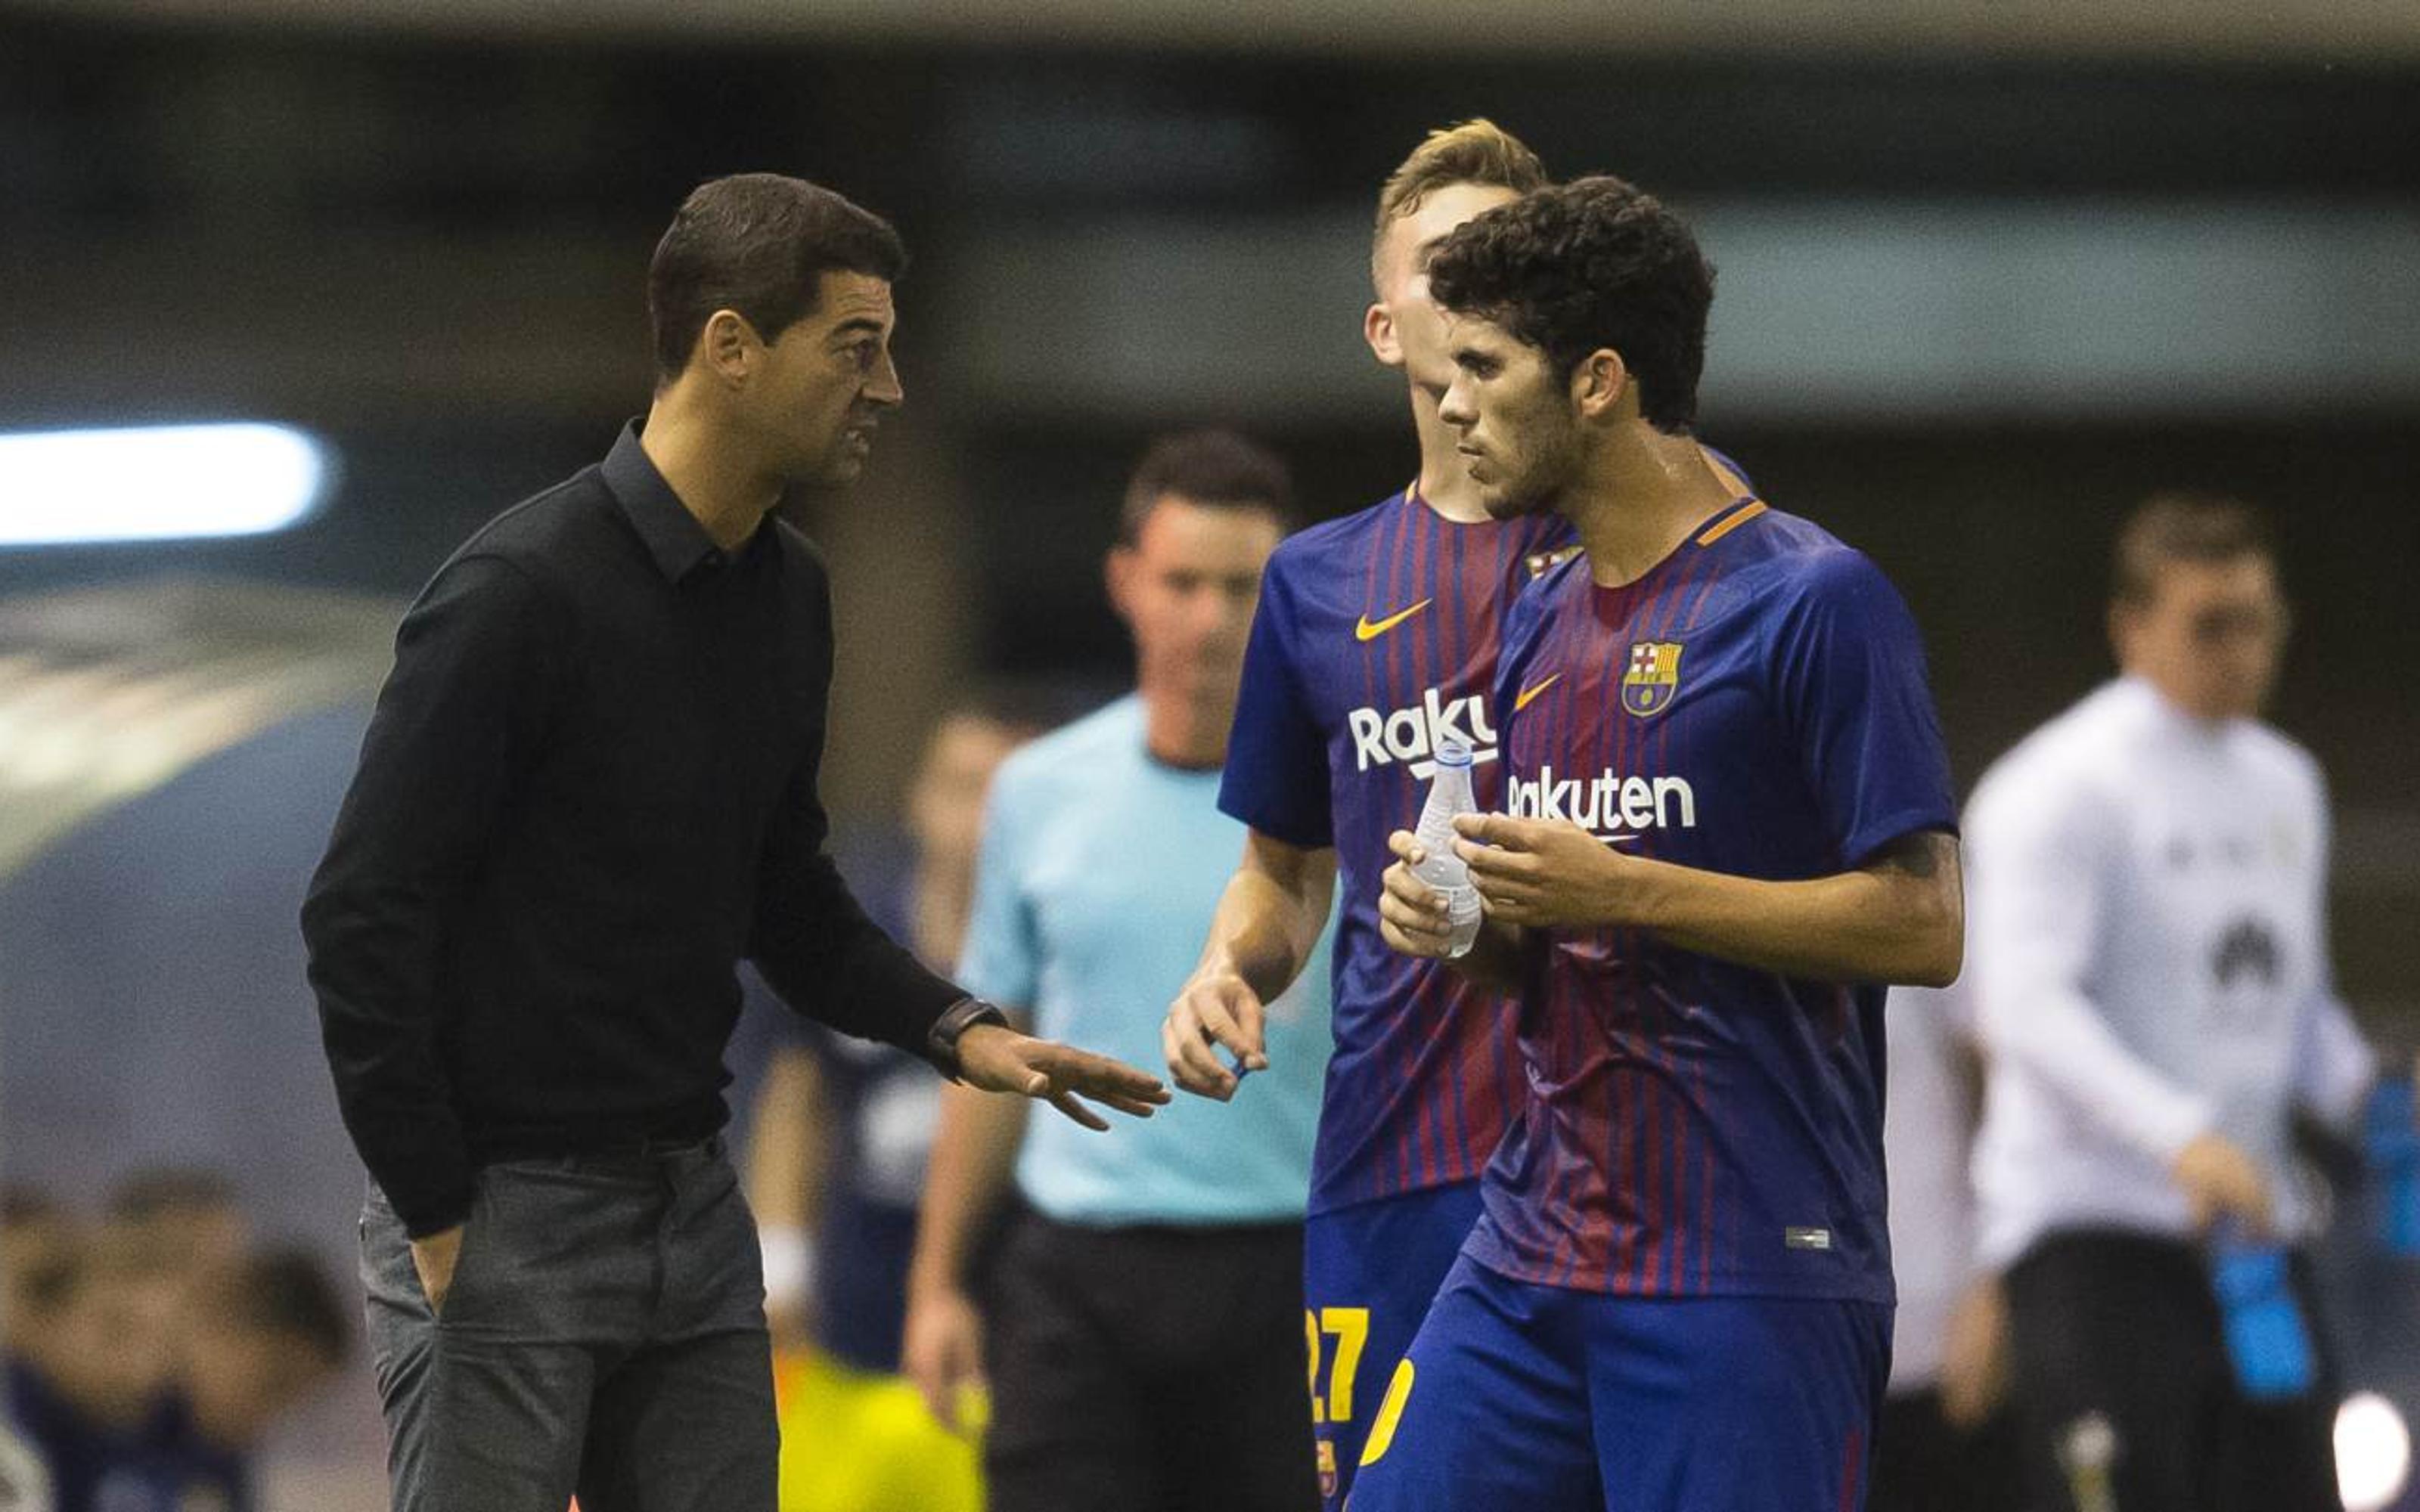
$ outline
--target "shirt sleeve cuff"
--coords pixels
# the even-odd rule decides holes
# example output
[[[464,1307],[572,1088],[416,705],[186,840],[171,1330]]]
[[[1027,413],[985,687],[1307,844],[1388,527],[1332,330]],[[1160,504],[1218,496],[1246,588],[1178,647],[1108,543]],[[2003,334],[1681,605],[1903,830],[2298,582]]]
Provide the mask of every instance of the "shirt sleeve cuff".
[[[1007,1015],[998,1006],[982,998],[970,995],[959,998],[943,1012],[927,1032],[925,1057],[947,1079],[960,1081],[959,1039],[969,1029],[982,1023],[1008,1026]]]
[[[2178,1093],[2134,1110],[2128,1121],[2133,1137],[2164,1165],[2170,1164],[2194,1139],[2211,1130],[2215,1120],[2214,1111],[2204,1099]]]
[[[380,1183],[408,1238],[418,1240],[453,1228],[465,1221],[472,1208],[472,1181],[466,1171],[458,1183],[430,1187],[425,1184],[413,1190],[399,1193],[393,1187]]]

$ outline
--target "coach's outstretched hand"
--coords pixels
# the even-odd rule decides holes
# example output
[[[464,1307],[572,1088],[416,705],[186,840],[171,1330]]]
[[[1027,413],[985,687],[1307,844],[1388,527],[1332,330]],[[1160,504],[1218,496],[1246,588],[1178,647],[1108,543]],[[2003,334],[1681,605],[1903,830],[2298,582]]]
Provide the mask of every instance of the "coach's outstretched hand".
[[[1171,1099],[1166,1085],[1146,1072],[1110,1057],[1031,1037],[995,1024],[979,1024],[968,1029],[957,1041],[960,1077],[966,1084],[986,1090],[1019,1094],[1046,1102],[1081,1126],[1105,1132],[1110,1124],[1078,1097],[1141,1119]]]

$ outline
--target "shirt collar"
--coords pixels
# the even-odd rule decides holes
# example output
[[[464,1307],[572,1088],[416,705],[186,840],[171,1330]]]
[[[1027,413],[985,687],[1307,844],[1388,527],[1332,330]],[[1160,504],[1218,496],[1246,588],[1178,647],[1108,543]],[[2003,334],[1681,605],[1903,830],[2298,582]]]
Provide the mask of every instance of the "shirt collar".
[[[641,422],[628,423],[601,466],[602,476],[665,579],[676,585],[702,565],[719,565],[728,557],[684,505],[644,450],[640,440]]]

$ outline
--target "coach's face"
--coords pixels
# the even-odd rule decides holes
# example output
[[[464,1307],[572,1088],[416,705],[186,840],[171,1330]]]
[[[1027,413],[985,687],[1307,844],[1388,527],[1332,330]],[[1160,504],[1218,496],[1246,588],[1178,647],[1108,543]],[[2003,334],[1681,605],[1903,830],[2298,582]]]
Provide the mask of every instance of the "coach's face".
[[[2250,552],[2224,562],[2167,561],[2155,567],[2149,599],[2139,604],[2121,603],[2112,612],[2111,627],[2121,667],[2151,683],[2172,704],[2197,717],[2215,720],[2257,716],[2264,707],[2275,680],[2288,628],[2288,609],[2272,561],[2265,553]]]
[[[1424,195],[1414,211],[1389,222],[1373,249],[1373,280],[1376,297],[1365,318],[1365,336],[1380,362],[1404,368],[1409,380],[1435,395],[1441,394],[1451,379],[1452,366],[1444,343],[1445,316],[1431,298],[1427,264],[1430,254],[1448,235],[1473,217],[1518,198],[1516,192],[1499,185],[1459,183],[1445,185]]]
[[[1558,380],[1543,349],[1523,342],[1493,320],[1448,312],[1444,320],[1444,339],[1453,371],[1439,407],[1440,417],[1458,431],[1457,448],[1490,516],[1509,519],[1552,507],[1579,468],[1582,440],[1569,385]]]
[[[764,347],[764,360],[748,387],[742,408],[750,428],[764,447],[772,470],[787,481],[825,486],[852,483],[861,473],[882,414],[901,404],[904,394],[889,346],[895,320],[890,283],[869,274],[836,270],[822,274],[815,307]]]

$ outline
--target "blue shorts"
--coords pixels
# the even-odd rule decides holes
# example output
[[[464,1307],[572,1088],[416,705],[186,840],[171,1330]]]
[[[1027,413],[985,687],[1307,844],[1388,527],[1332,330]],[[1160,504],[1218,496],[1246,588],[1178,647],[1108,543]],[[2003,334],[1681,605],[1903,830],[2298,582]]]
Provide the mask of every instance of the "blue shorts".
[[[1472,1507],[1565,1512],[1852,1512],[1864,1505],[1871,1428],[1887,1376],[1892,1308],[1872,1303],[1776,1298],[1637,1299],[1515,1282],[1466,1258],[1459,1260],[1383,1398],[1364,1455],[1350,1512],[1462,1512]]]
[[[1306,1223],[1304,1272],[1315,1447],[1324,1504],[1330,1512],[1342,1507],[1386,1383],[1409,1345],[1481,1212],[1480,1183],[1474,1180],[1312,1214]]]

